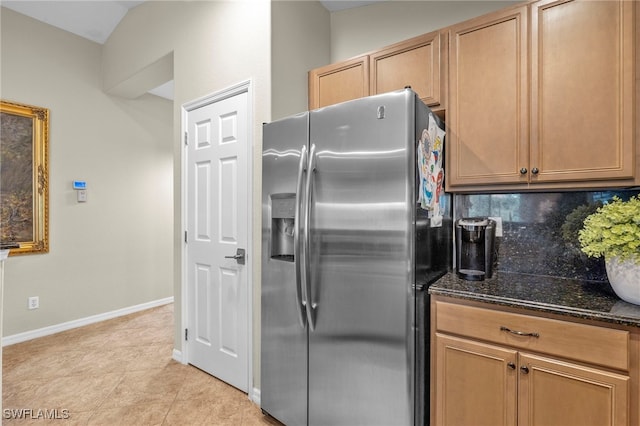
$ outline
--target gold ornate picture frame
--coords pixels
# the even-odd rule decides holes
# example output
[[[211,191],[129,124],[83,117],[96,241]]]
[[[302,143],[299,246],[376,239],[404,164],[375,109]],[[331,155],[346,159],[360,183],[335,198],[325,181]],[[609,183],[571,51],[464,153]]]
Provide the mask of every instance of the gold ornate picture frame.
[[[48,155],[49,133],[49,109],[27,105],[1,100],[0,105],[0,243],[19,243],[21,247],[11,249],[10,255],[34,253],[45,253],[49,251],[49,172]]]

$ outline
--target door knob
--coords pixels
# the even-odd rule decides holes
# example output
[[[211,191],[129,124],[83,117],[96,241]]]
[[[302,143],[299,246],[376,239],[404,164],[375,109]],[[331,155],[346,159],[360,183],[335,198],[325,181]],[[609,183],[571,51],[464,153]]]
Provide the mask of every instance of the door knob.
[[[235,255],[229,256],[225,256],[225,258],[231,259],[235,259],[237,263],[237,264],[244,265],[245,263],[245,249],[238,248]]]
[[[528,171],[527,168],[523,168],[525,167],[521,168],[519,172],[521,173],[519,174],[525,175],[527,172]]]
[[[507,364],[508,368],[515,371],[516,367],[515,363],[511,362],[510,362],[508,363]]]
[[[520,370],[523,372],[521,373],[528,374],[529,372],[529,368],[525,365],[524,365],[520,367]]]

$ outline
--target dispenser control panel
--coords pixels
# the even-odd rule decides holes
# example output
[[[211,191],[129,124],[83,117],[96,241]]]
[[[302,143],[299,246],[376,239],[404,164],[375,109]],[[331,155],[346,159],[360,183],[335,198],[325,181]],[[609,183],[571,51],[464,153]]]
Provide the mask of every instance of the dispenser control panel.
[[[272,218],[294,218],[295,214],[295,196],[290,198],[290,197],[278,198],[272,197]]]

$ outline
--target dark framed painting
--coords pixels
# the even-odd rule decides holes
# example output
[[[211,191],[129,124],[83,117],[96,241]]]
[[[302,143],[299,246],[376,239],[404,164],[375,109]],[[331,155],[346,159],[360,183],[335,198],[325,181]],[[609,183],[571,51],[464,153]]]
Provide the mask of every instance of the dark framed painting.
[[[48,221],[49,195],[49,169],[48,160],[49,126],[49,110],[45,108],[21,104],[2,100],[0,104],[0,242],[4,244],[19,244],[19,248],[11,248],[10,255],[34,253],[45,253],[49,251],[49,225]]]

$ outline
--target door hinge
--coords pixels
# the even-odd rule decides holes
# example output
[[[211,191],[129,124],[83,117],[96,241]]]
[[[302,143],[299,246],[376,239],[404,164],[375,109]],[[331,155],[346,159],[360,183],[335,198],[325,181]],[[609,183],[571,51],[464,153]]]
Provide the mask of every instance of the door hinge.
[[[185,338],[184,336],[185,341],[188,341],[188,330],[189,329],[185,328]]]
[[[184,144],[187,145],[188,145],[188,132],[185,132],[184,135]]]
[[[188,234],[186,230],[184,233],[184,242],[187,243],[188,243]]]

